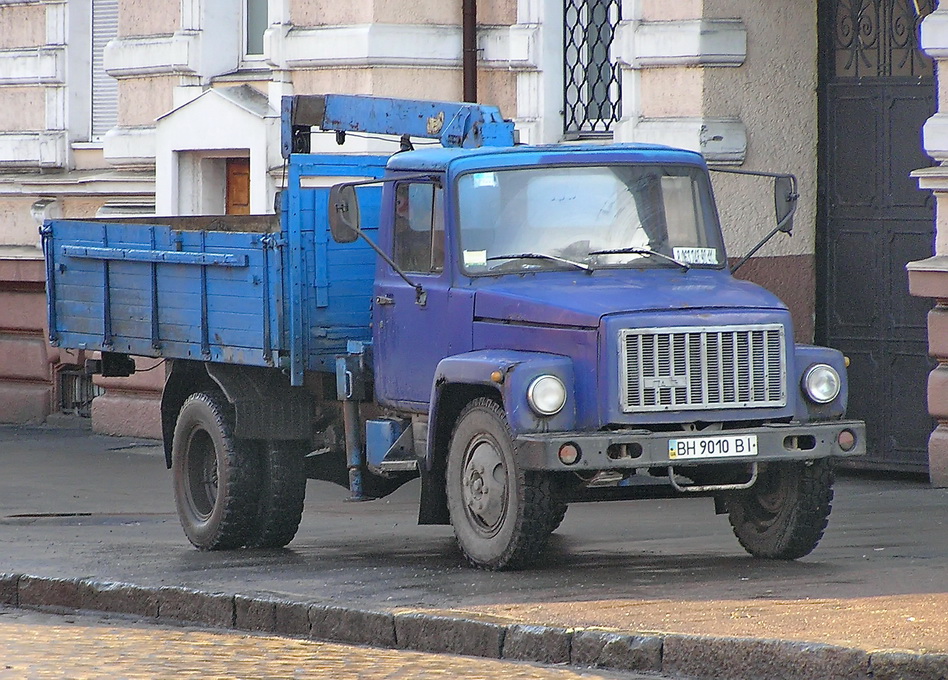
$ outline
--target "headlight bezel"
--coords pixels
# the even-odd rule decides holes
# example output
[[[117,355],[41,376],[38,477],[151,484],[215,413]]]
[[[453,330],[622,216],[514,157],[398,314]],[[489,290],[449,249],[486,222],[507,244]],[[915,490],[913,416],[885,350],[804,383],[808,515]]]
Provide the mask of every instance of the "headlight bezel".
[[[543,417],[553,417],[562,411],[568,400],[568,395],[565,383],[561,378],[553,374],[544,374],[536,377],[530,382],[526,393],[527,403],[536,414]]]
[[[842,389],[842,379],[836,368],[826,363],[817,363],[808,367],[802,376],[801,385],[803,393],[811,402],[821,405],[831,403],[839,397]],[[829,392],[824,388],[829,384],[830,386]]]

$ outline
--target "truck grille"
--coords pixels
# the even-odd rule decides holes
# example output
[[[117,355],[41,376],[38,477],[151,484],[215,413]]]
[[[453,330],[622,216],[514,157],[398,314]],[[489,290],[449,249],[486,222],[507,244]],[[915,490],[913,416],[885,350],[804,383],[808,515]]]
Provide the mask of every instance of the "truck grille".
[[[780,407],[786,406],[786,361],[783,325],[779,324],[718,327],[685,327],[661,329],[625,329],[620,332],[620,386],[623,412],[631,412],[725,408]]]

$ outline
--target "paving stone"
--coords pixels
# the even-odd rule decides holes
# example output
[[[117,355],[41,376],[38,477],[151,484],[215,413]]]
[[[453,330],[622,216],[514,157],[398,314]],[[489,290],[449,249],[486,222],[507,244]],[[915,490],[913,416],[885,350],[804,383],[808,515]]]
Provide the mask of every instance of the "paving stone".
[[[873,680],[948,680],[948,654],[917,654],[893,652],[876,652],[871,654],[870,664]]]
[[[607,639],[600,655],[599,665],[606,668],[629,671],[660,671],[662,667],[663,641],[662,637],[617,634]]]
[[[608,639],[617,636],[613,633],[591,630],[578,630],[573,633],[571,641],[571,664],[579,666],[597,666],[603,649]]]
[[[829,645],[769,640],[677,635],[664,636],[661,672],[696,677],[713,677],[719,680],[745,680],[760,678],[771,680],[864,680],[869,677],[869,654],[863,651]]]
[[[5,574],[0,574],[0,605],[7,605],[16,606],[18,602],[18,583],[20,576],[16,574]]]
[[[234,596],[217,593],[207,593],[185,588],[166,587],[158,590],[159,604],[159,618],[167,618],[179,621],[193,622],[222,627],[232,627],[234,623]]]
[[[81,599],[79,589],[79,580],[70,579],[43,578],[31,576],[21,576],[18,581],[17,590],[18,602],[20,606],[37,606],[54,607],[64,609],[79,609],[81,605]]]
[[[395,614],[395,631],[398,646],[407,649],[429,652],[439,652],[495,658],[500,658],[506,627],[490,622],[414,613]]]
[[[569,663],[572,631],[567,629],[544,626],[518,624],[509,626],[503,641],[503,658],[537,662],[548,664],[562,664]]]
[[[157,589],[144,587],[121,583],[100,583],[92,581],[83,581],[79,583],[80,608],[97,611],[130,614],[146,617],[157,617],[159,613],[159,598]]]
[[[605,631],[585,630],[574,632],[572,639],[571,664],[579,666],[607,667],[619,670],[642,671],[658,671],[662,668],[663,639],[658,636],[648,636],[628,635]]]
[[[256,598],[238,595],[234,597],[235,609],[235,627],[242,630],[271,632],[275,629],[276,623],[275,617],[276,599]]]
[[[395,618],[393,614],[319,605],[310,607],[311,636],[316,639],[384,647],[396,647]]]
[[[304,603],[281,601],[276,601],[274,611],[274,627],[273,632],[285,635],[301,637],[306,637],[310,635],[311,626],[308,615],[310,606]]]

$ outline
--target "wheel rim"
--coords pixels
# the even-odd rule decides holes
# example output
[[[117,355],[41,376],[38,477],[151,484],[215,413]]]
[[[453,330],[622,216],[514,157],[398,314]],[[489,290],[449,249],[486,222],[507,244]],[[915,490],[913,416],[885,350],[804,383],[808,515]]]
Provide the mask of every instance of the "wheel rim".
[[[752,507],[750,509],[749,518],[757,527],[764,529],[773,524],[780,512],[787,504],[790,488],[784,475],[780,475],[776,470],[768,469],[760,478],[754,488]]]
[[[465,456],[462,471],[461,487],[463,506],[473,528],[484,536],[493,536],[500,530],[506,517],[508,501],[508,487],[507,470],[499,444],[489,438],[481,436],[470,442]]]
[[[206,520],[210,517],[217,499],[218,489],[218,475],[216,454],[213,442],[208,432],[202,429],[197,429],[191,433],[187,446],[187,491],[192,509],[197,517],[202,520]]]

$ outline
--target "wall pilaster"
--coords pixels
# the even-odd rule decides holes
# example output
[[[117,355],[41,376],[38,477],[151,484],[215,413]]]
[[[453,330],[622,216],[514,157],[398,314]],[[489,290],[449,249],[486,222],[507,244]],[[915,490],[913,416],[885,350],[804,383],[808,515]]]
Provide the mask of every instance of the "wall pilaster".
[[[948,488],[948,83],[938,77],[938,110],[926,123],[923,129],[923,145],[925,150],[939,165],[917,171],[914,175],[919,181],[920,188],[933,191],[936,199],[936,231],[933,257],[907,264],[910,291],[912,295],[936,299],[936,306],[928,315],[929,353],[939,362],[928,378],[928,411],[939,423],[929,439],[929,473],[932,485]],[[921,27],[921,47],[935,61],[936,73],[948,72],[948,6],[939,8],[923,20]]]

